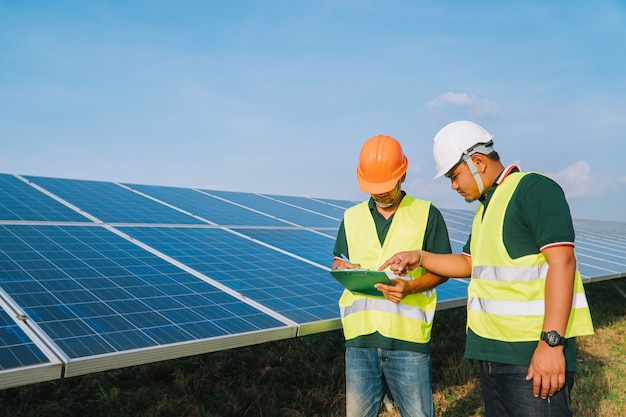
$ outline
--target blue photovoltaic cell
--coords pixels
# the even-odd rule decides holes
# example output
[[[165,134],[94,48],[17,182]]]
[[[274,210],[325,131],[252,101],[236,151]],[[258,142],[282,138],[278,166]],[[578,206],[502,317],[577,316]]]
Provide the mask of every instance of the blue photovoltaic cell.
[[[233,192],[209,190],[204,190],[206,192],[254,209],[287,221],[303,227],[338,227],[340,220],[291,206],[256,194]]]
[[[584,279],[595,278],[607,277],[612,276],[619,276],[619,272],[615,270],[609,269],[602,267],[597,267],[592,265],[585,262],[585,257],[577,254],[578,262],[578,268],[582,278]]]
[[[320,198],[316,198],[316,199],[327,203],[333,205],[346,209],[351,207],[360,202],[361,201],[340,200],[334,199]]]
[[[24,332],[8,315],[5,311],[0,309],[0,370],[5,370],[50,363],[50,361],[43,353]]]
[[[457,230],[467,234],[468,236],[471,231],[471,226],[473,222],[474,213],[470,211],[443,209],[440,208],[440,210],[448,228],[448,229]]]
[[[19,179],[11,175],[4,174],[0,174],[0,220],[44,221],[92,222],[89,219],[50,197]]]
[[[273,195],[265,194],[265,196],[291,204],[305,209],[331,217],[339,221],[342,219],[345,208],[325,202],[320,200],[303,197]]]
[[[220,229],[210,228],[136,227],[119,227],[121,231],[242,294],[248,298],[260,303],[298,323],[302,324],[325,320],[333,320],[339,318],[338,301],[343,287],[335,281],[328,271],[276,251],[237,235]]]
[[[610,222],[575,220],[574,222],[576,233],[576,251],[580,273],[585,281],[614,278],[626,276],[626,224]]]
[[[608,270],[621,271],[626,268],[626,253],[623,248],[621,253],[615,250],[602,251],[589,245],[584,237],[579,238],[581,239],[577,239],[576,250],[577,256],[580,262],[586,262],[590,264],[607,268]]]
[[[469,279],[464,279],[450,278],[447,282],[441,285],[436,288],[438,306],[444,305],[450,307],[446,304],[451,303],[455,306],[464,305],[467,297],[467,288],[469,283]]]
[[[461,241],[453,240],[451,238],[450,242],[453,255],[454,254],[459,254],[463,253],[464,243],[460,242]]]
[[[325,231],[321,234],[304,229],[237,229],[237,231],[258,240],[292,253],[299,256],[313,261],[324,266],[330,267],[333,261],[333,250],[335,242],[336,231]]]
[[[445,209],[439,209],[442,214],[447,227],[452,250],[452,253],[459,254],[463,252],[463,248],[467,241],[471,230],[471,223],[474,215],[469,211],[465,211]]]
[[[239,226],[243,225],[248,226],[285,226],[288,224],[276,219],[219,199],[191,189],[187,188],[164,187],[132,184],[126,184],[127,186],[145,194],[177,207],[212,222],[220,225]]]
[[[64,352],[70,358],[78,358],[101,354],[229,335],[285,326],[280,322],[99,226],[52,226],[0,225],[0,242],[3,249],[0,260],[0,274],[2,287]]]
[[[104,222],[111,223],[148,223],[153,224],[157,223],[176,224],[200,224],[204,222],[137,194],[113,183],[107,182],[50,178],[29,176],[25,177],[34,183]]]

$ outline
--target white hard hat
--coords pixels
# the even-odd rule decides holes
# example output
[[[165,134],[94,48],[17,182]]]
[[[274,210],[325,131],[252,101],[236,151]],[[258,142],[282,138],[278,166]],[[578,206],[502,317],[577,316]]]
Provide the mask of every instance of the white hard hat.
[[[445,126],[438,132],[434,138],[433,155],[437,170],[437,175],[433,178],[438,178],[447,173],[459,163],[462,159],[466,159],[473,154],[477,152],[488,154],[492,151],[492,140],[494,136],[477,124],[469,121],[455,121]]]

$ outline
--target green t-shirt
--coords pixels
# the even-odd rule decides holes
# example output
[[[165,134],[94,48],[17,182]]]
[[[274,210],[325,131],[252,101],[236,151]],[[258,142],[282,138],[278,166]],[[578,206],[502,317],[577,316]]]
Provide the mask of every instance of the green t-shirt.
[[[435,206],[431,204],[424,239],[423,248],[406,248],[406,250],[421,249],[435,253],[451,253],[451,248],[448,235],[448,231],[445,222],[441,213]],[[429,353],[429,343],[415,343],[383,337],[380,333],[376,332],[372,334],[361,336],[346,341],[346,347],[371,347]],[[371,197],[368,204],[377,232],[380,244],[382,245],[386,237],[393,220],[395,213],[387,219],[376,209],[374,200]],[[340,225],[334,249],[334,255],[339,256],[344,255],[350,257],[343,220]]]
[[[531,254],[537,254],[544,246],[556,243],[573,245],[575,234],[569,207],[562,189],[556,182],[540,174],[530,173],[522,178],[506,210],[503,228],[503,241],[510,257],[514,259]],[[465,353],[465,358],[528,366],[538,342],[517,342],[513,343],[483,338],[468,329]],[[566,339],[564,347],[567,370],[576,371],[576,349],[575,338]],[[485,198],[481,200],[486,210],[497,186],[504,178],[496,182],[487,192]],[[470,254],[471,235],[464,248],[464,253]],[[518,168],[514,168],[509,172],[518,172]]]

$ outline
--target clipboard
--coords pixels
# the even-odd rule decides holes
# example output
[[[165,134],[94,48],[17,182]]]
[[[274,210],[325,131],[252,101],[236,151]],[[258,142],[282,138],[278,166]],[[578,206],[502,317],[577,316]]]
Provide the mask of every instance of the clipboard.
[[[382,293],[373,286],[377,283],[381,283],[389,285],[394,285],[390,278],[396,276],[392,272],[358,269],[346,269],[344,270],[333,270],[329,271],[337,281],[343,285],[347,289],[352,292],[373,296],[382,296]]]

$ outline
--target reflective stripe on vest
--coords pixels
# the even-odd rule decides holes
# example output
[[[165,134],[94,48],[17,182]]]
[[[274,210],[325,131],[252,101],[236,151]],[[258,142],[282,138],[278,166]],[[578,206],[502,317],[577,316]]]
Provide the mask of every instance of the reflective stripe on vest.
[[[433,322],[435,311],[426,311],[409,305],[397,304],[384,299],[363,298],[354,301],[350,306],[341,307],[341,312],[342,316],[360,312],[364,310],[370,310],[376,308],[376,310],[394,314],[400,311],[402,316],[425,322]],[[374,303],[376,303],[376,307],[374,307]]]
[[[339,302],[345,338],[349,339],[377,332],[386,337],[418,343],[427,343],[430,339],[430,333],[436,307],[436,290],[406,296],[400,303],[394,303],[382,297],[371,297],[354,294],[345,290]],[[431,203],[405,195],[396,212],[384,243],[381,248],[374,222],[367,201],[359,204],[347,210],[344,215],[344,223],[351,262],[359,264],[365,269],[376,269],[397,252],[422,248]],[[426,272],[420,267],[404,279],[417,279]]]
[[[538,340],[542,329],[545,311],[545,282],[549,267],[542,253],[532,254],[516,259],[510,258],[503,241],[503,230],[505,213],[509,203],[521,179],[525,174],[511,172],[495,190],[485,214],[483,205],[479,206],[473,222],[471,242],[472,264],[472,277],[468,290],[468,327],[481,337],[509,342],[534,341]],[[570,337],[592,334],[593,328],[580,274],[577,270],[574,279],[573,303],[565,336]]]
[[[523,301],[512,301],[494,300],[482,299],[473,297],[468,300],[468,310],[483,312],[489,314],[519,316],[543,316],[545,311],[545,304],[544,300]],[[572,309],[583,308],[587,308],[588,306],[585,294],[574,294],[572,306]]]
[[[546,262],[541,264],[522,268],[518,267],[506,267],[484,266],[474,266],[472,278],[509,282],[531,281],[547,275],[548,265]]]

